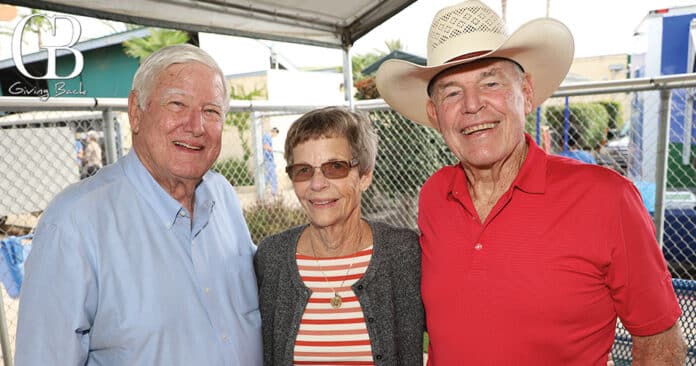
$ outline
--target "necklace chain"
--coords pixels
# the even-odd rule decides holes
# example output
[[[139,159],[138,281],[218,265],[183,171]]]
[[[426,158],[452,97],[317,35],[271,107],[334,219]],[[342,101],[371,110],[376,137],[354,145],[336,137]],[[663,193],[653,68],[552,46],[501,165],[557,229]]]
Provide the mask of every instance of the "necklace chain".
[[[343,298],[339,294],[337,290],[332,286],[330,286],[335,295],[329,301],[332,308],[337,309],[341,307],[343,302]],[[316,253],[313,242],[310,237],[310,246],[316,263],[324,278],[326,283],[328,284],[329,280],[320,263],[319,258]],[[352,259],[349,264],[348,268],[338,289],[340,290],[342,288],[351,269],[354,261]],[[363,232],[361,227],[358,232],[360,233],[357,246],[358,248],[355,253],[359,250],[362,243]],[[361,225],[362,228],[362,222]]]

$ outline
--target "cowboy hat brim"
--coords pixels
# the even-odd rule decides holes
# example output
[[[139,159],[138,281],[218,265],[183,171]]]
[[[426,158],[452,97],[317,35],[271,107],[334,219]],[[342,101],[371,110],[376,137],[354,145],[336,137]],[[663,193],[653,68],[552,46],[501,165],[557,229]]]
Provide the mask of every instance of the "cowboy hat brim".
[[[533,106],[537,107],[553,93],[564,79],[572,63],[574,52],[574,44],[571,32],[563,23],[551,18],[540,18],[528,22],[521,26],[497,48],[476,56],[432,66],[422,66],[401,60],[388,60],[381,65],[376,76],[376,85],[382,98],[396,111],[414,122],[430,127],[435,127],[428,117],[426,110],[426,105],[429,99],[427,88],[432,78],[446,69],[485,58],[504,58],[512,60],[521,65],[532,78],[533,88]]]

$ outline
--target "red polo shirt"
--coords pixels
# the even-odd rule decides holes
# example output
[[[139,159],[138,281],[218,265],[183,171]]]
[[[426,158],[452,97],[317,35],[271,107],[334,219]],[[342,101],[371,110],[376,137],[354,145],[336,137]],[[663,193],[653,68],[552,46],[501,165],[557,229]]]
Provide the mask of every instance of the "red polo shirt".
[[[545,154],[527,135],[528,155],[516,179],[482,224],[479,219],[468,192],[465,174],[459,165],[442,168],[425,183],[420,194],[418,223],[421,231],[422,261],[422,291],[430,339],[429,362],[435,366],[468,365],[590,365],[605,366],[614,339],[615,321],[618,315],[632,334],[643,336],[656,334],[672,327],[681,313],[662,254],[655,239],[654,226],[633,184],[610,169]]]

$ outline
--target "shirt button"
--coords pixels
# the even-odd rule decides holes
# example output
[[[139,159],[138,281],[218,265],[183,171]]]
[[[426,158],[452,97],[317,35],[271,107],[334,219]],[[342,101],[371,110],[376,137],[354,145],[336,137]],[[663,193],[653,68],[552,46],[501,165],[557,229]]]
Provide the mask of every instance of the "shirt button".
[[[376,355],[376,357],[374,357],[378,360],[381,360],[382,359],[382,355]]]
[[[474,247],[477,251],[479,251],[483,249],[483,245],[480,243],[476,243]]]
[[[358,290],[362,290],[363,289],[363,285],[358,285],[357,288]]]
[[[227,335],[223,335],[222,338],[223,341],[227,342],[229,338]]]
[[[185,217],[186,217],[186,212],[182,210],[180,212],[180,216]]]
[[[368,320],[369,323],[373,323],[374,322],[374,318],[373,317],[369,317]]]
[[[210,291],[210,288],[206,287],[205,289],[204,287],[204,291],[207,295]]]

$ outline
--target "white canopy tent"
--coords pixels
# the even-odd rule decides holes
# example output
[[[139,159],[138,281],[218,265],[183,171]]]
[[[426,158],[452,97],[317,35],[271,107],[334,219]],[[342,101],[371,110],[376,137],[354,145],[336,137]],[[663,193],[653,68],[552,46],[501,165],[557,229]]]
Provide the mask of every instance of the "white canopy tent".
[[[349,53],[351,45],[362,36],[417,0],[271,0],[253,1],[231,0],[17,0],[2,0],[6,3],[34,8],[107,19],[148,26],[214,33],[343,49],[344,53],[344,71],[345,85],[352,85],[352,74]],[[352,106],[351,88],[346,88],[346,98]]]

